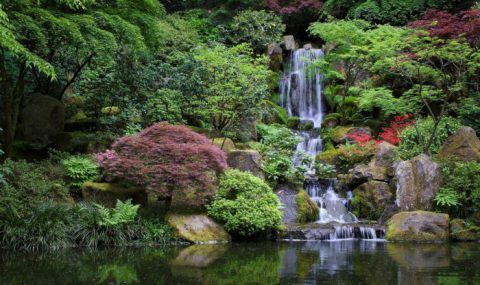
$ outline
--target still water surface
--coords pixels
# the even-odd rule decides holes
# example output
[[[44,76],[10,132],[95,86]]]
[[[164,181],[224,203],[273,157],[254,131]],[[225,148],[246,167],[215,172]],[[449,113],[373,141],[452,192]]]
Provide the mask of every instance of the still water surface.
[[[185,247],[108,249],[93,251],[82,249],[45,253],[22,253],[6,251],[0,251],[0,284],[50,285],[57,284],[221,284],[227,285],[250,284],[443,284],[447,285],[480,284],[480,243],[462,244],[396,244],[381,242],[357,241],[338,241],[336,242],[256,243],[246,243],[223,245],[198,245]]]

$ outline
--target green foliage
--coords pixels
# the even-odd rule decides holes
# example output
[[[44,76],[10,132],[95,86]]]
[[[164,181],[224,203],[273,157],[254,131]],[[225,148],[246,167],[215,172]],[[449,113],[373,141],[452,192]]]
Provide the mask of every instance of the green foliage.
[[[480,134],[480,121],[476,118],[480,118],[480,93],[475,93],[468,97],[463,99],[457,106],[456,110],[460,117],[462,121],[462,125],[470,126],[470,127],[474,128],[477,134]]]
[[[397,150],[397,154],[400,159],[407,160],[412,158],[424,152],[424,147],[428,142],[433,131],[434,127],[434,121],[430,117],[425,118],[421,118],[416,121],[414,125],[405,129],[399,134],[400,142],[399,146]],[[458,119],[448,117],[444,117],[440,122],[437,129],[435,137],[430,148],[430,154],[437,154],[448,137],[453,134],[459,129],[461,125]]]
[[[145,115],[144,115],[147,125],[150,125],[164,121],[166,121],[172,124],[177,123],[184,123],[182,116],[182,109],[179,102],[178,98],[181,98],[183,96],[180,91],[166,88],[157,90],[156,92],[147,95],[146,110]]]
[[[91,181],[99,175],[99,170],[98,172],[97,166],[90,157],[75,156],[71,156],[62,161],[65,168],[66,175],[70,180],[70,188],[79,190],[85,181]]]
[[[449,213],[452,217],[466,219],[470,220],[477,224],[480,223],[480,163],[474,161],[466,162],[461,162],[457,161],[453,158],[447,158],[440,162],[440,163],[444,180],[444,184],[437,194],[435,198],[436,209],[443,212]]]
[[[263,56],[256,58],[252,58],[252,53],[249,47],[243,44],[228,48],[221,45],[217,45],[212,48],[203,47],[196,50],[195,58],[197,65],[195,72],[201,92],[197,93],[195,97],[193,114],[204,121],[209,123],[210,126],[226,135],[242,118],[255,117],[258,113],[258,106],[267,95],[269,89],[267,80],[270,73],[266,65],[267,59]]]
[[[157,219],[147,219],[142,221],[142,225],[143,229],[140,239],[143,243],[150,244],[167,244],[172,243],[178,241],[171,227],[161,222]]]
[[[141,228],[136,220],[139,205],[132,205],[130,200],[125,202],[117,201],[116,207],[112,209],[108,209],[100,205],[96,204],[81,203],[78,207],[75,216],[72,232],[72,238],[80,245],[96,248],[100,245],[125,245],[130,244],[137,239],[141,232]]]
[[[315,172],[318,177],[324,179],[332,179],[336,177],[336,169],[334,165],[326,164],[316,161],[315,166]]]
[[[225,224],[225,228],[228,232],[237,234],[243,236],[249,236],[275,228],[281,223],[282,215],[280,209],[280,202],[278,198],[267,184],[257,177],[249,173],[243,172],[236,170],[227,170],[220,181],[216,196],[208,207],[208,215]]]
[[[375,154],[377,149],[377,144],[373,141],[369,141],[363,144],[351,143],[347,142],[346,144],[342,145],[338,148],[338,157],[340,161],[340,166],[343,170],[347,170],[351,168],[356,164],[367,164]]]
[[[296,159],[298,163],[294,164],[292,160],[296,145],[300,142],[300,138],[287,128],[279,125],[271,125],[257,124],[257,131],[260,138],[261,144],[256,147],[258,151],[260,151],[263,157],[262,164],[262,168],[270,185],[275,186],[279,183],[290,182],[295,182],[302,181],[306,172],[308,167],[312,162],[309,156],[302,154],[298,154]]]
[[[268,44],[270,44],[278,42],[285,31],[286,27],[282,22],[281,18],[272,12],[261,10],[260,11],[246,10],[234,17],[232,22],[228,28],[228,39],[234,44],[248,43],[258,54],[265,51]]]

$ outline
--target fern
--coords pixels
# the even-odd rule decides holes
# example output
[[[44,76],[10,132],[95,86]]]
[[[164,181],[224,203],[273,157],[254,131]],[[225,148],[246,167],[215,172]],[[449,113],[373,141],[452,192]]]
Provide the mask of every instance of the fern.
[[[453,190],[449,188],[441,188],[441,189],[436,195],[434,199],[435,202],[437,206],[450,208],[460,206],[458,194]]]

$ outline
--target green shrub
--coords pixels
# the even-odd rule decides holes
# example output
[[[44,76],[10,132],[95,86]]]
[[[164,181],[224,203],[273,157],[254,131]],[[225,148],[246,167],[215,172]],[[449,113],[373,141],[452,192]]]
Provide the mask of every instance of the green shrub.
[[[317,161],[315,164],[315,168],[316,174],[319,178],[326,179],[331,179],[335,178],[336,174],[336,170],[334,165],[329,164],[325,164]]]
[[[69,208],[61,204],[50,202],[46,202],[35,205],[27,212],[20,216],[7,217],[0,222],[0,245],[17,249],[32,250],[57,249],[64,248],[72,245],[69,233],[71,228],[71,213]]]
[[[228,29],[228,38],[233,44],[249,43],[254,50],[259,53],[265,51],[268,44],[275,43],[279,41],[286,27],[282,22],[281,18],[273,13],[262,10],[258,11],[248,10],[241,12],[236,16],[235,16]]]
[[[65,168],[66,174],[70,181],[70,187],[73,189],[80,189],[84,182],[91,181],[99,175],[99,172],[96,164],[92,160],[91,158],[82,156],[71,156],[62,161]]]
[[[174,232],[171,227],[163,223],[157,219],[147,219],[142,221],[142,226],[143,228],[140,240],[144,243],[149,244],[166,244],[176,242],[177,238]]]
[[[137,212],[140,205],[132,205],[131,200],[123,202],[117,200],[116,208],[109,209],[97,204],[81,203],[78,207],[73,228],[72,236],[77,244],[95,248],[99,245],[126,245],[131,243],[138,238],[141,232],[141,228],[137,221]]]
[[[403,130],[399,135],[400,143],[397,151],[397,155],[400,159],[407,160],[423,153],[423,148],[427,143],[433,131],[434,123],[430,117],[418,119],[414,125]],[[459,129],[461,125],[458,119],[446,117],[441,120],[437,130],[436,135],[430,148],[430,154],[437,154],[448,137],[453,134]]]
[[[220,180],[217,193],[208,208],[208,215],[225,224],[225,228],[228,232],[244,236],[250,236],[257,233],[275,228],[281,224],[282,216],[280,209],[280,202],[278,198],[267,184],[259,178],[249,173],[243,172],[236,170],[227,170]]]
[[[435,201],[436,210],[448,213],[453,217],[472,220],[476,223],[480,223],[480,163],[474,161],[466,162],[459,162],[454,160],[454,158],[449,158],[440,162],[441,167],[444,180],[444,184],[438,193],[436,194]]]

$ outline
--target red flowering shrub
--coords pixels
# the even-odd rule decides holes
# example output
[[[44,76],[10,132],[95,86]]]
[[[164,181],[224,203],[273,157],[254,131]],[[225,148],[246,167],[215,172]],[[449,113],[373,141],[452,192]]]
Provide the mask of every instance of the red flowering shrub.
[[[123,137],[117,140],[109,151],[98,154],[98,163],[108,177],[132,183],[144,187],[149,191],[157,191],[165,197],[171,197],[173,191],[179,187],[191,186],[201,190],[196,200],[199,206],[205,204],[214,195],[216,178],[227,166],[225,153],[212,143],[204,136],[196,133],[184,126],[170,125],[166,123],[160,123],[150,127],[135,135]]]
[[[296,14],[305,10],[312,9],[317,10],[321,8],[323,4],[323,1],[315,0],[265,0],[265,5],[270,9],[280,14],[287,15],[291,15]]]
[[[412,114],[408,114],[404,116],[401,115],[395,116],[394,120],[389,128],[384,128],[382,132],[379,136],[382,140],[392,144],[395,145],[399,144],[400,140],[398,136],[401,132],[403,130],[408,127],[414,125],[415,121]]]
[[[468,39],[470,43],[478,45],[480,41],[480,9],[464,11],[456,14],[450,14],[449,12],[433,9],[429,9],[423,16],[421,20],[414,21],[409,23],[408,26],[415,28],[423,28],[427,30],[432,37],[437,37],[445,39],[450,39],[457,38],[461,35],[464,35]]]

